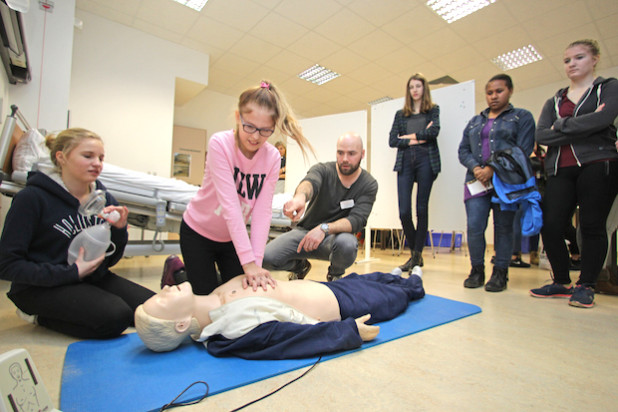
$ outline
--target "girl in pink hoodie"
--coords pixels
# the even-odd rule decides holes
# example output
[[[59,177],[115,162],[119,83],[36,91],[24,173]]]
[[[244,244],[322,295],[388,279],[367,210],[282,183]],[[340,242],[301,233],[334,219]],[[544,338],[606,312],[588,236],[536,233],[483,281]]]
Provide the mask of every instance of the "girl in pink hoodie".
[[[243,287],[259,288],[275,287],[276,283],[267,270],[262,268],[262,261],[270,227],[272,200],[281,162],[280,152],[266,140],[276,131],[294,139],[306,155],[305,147],[312,148],[304,135],[290,107],[274,85],[266,80],[258,86],[244,91],[239,98],[238,108],[235,112],[236,129],[215,133],[209,140],[205,172],[201,187],[189,204],[183,216],[180,232],[180,244],[187,276],[196,294],[209,294],[219,285],[244,272]],[[166,262],[166,266],[177,268],[179,262]],[[250,235],[246,228],[250,219],[251,223]],[[219,280],[215,263],[221,276]]]

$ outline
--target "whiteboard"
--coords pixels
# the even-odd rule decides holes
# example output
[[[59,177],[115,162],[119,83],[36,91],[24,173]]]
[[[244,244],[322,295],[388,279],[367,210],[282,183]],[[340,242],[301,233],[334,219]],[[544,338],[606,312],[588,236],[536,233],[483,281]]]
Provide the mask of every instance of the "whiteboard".
[[[459,162],[457,153],[463,130],[475,111],[475,85],[473,80],[432,91],[433,102],[440,106],[440,130],[438,141],[441,158],[441,172],[434,182],[429,203],[429,229],[437,231],[464,231],[466,227],[466,217],[463,199],[463,186],[465,169]],[[379,187],[377,198],[370,216],[368,225],[373,228],[394,229],[401,228],[398,210],[397,183],[397,173],[393,171],[397,148],[389,148],[388,139],[396,111],[403,108],[404,98],[401,98],[372,106],[371,111],[371,174],[378,180]],[[416,184],[413,193],[413,216],[416,221],[415,205]]]
[[[365,150],[367,146],[367,111],[358,111],[299,120],[305,135],[312,145],[315,151],[315,157],[310,154],[307,162],[303,157],[302,152],[294,140],[287,138],[285,193],[293,194],[296,188],[311,166],[319,162],[328,162],[336,160],[336,144],[338,137],[348,132],[355,132],[361,136]],[[361,163],[361,167],[366,169],[367,160],[365,156]]]

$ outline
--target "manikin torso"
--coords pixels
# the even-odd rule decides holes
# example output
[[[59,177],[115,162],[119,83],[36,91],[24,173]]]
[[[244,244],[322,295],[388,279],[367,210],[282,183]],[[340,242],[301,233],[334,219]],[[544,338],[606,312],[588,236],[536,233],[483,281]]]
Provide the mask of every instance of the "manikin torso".
[[[217,288],[212,292],[211,296],[217,296],[220,300],[222,305],[238,299],[249,297],[266,297],[274,299],[291,306],[308,316],[321,321],[334,321],[341,320],[338,301],[332,291],[326,286],[320,283],[306,280],[296,280],[289,282],[278,282],[274,289],[269,286],[265,292],[261,287],[255,291],[250,287],[243,289],[242,284],[243,275],[234,278]]]

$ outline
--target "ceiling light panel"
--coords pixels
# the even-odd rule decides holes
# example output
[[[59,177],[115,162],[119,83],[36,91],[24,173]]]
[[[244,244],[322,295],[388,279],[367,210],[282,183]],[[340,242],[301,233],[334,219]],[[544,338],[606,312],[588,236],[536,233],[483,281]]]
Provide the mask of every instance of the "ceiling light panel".
[[[368,104],[373,106],[374,105],[386,102],[387,101],[393,100],[393,98],[389,96],[384,96],[382,97],[368,102]]]
[[[451,23],[479,10],[495,2],[495,0],[428,0],[426,3],[432,10],[449,23]]]
[[[190,8],[197,11],[201,11],[207,2],[209,0],[172,0],[174,1]]]
[[[542,57],[531,44],[526,46],[501,55],[493,59],[491,61],[504,71],[510,70],[542,60]]]
[[[318,64],[315,65],[304,71],[298,75],[298,77],[309,82],[319,85],[321,85],[336,78],[340,76],[340,74],[332,71]]]

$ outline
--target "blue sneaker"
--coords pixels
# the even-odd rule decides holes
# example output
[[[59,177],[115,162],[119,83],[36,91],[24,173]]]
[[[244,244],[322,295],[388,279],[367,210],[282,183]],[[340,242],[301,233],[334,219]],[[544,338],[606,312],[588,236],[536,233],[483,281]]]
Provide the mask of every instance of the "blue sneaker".
[[[573,293],[573,287],[568,288],[561,284],[553,282],[554,283],[538,288],[530,290],[530,295],[534,297],[545,298],[570,298]]]
[[[594,306],[594,291],[589,287],[582,285],[577,285],[574,290],[572,295],[569,301],[570,306],[585,308],[590,308]]]

